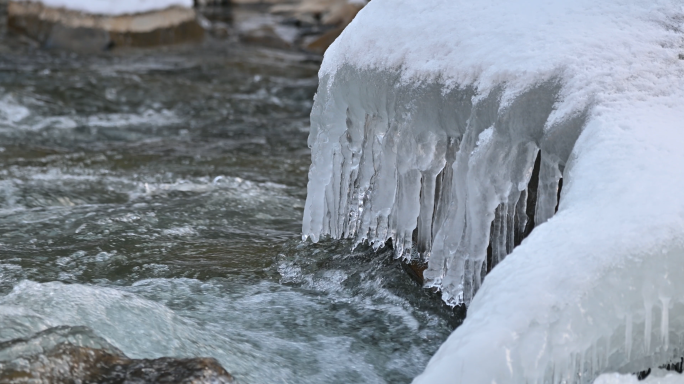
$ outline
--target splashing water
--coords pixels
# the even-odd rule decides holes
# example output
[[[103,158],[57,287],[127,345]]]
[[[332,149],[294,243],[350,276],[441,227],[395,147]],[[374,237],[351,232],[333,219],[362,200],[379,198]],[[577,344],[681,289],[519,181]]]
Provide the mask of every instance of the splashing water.
[[[61,326],[84,327],[133,360],[172,357],[215,357],[240,383],[273,383],[410,382],[457,324],[459,317],[413,283],[390,256],[363,249],[351,253],[351,243],[308,245],[298,242],[309,158],[306,140],[311,99],[317,85],[316,66],[297,54],[207,44],[197,48],[122,53],[91,57],[19,49],[3,55],[0,79],[0,329],[0,343]]]

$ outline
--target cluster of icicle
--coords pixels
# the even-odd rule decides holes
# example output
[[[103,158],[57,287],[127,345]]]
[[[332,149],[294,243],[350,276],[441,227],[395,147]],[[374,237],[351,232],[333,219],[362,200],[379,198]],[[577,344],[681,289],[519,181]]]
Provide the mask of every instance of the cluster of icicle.
[[[322,79],[312,112],[309,141],[312,157],[302,233],[315,242],[327,235],[336,238],[354,238],[357,243],[368,242],[378,249],[391,241],[397,257],[428,261],[424,276],[426,286],[440,289],[445,301],[452,305],[470,302],[487,272],[507,255],[532,229],[552,216],[557,208],[562,171],[584,122],[582,114],[551,126],[547,123],[561,86],[556,81],[547,81],[532,88],[503,104],[503,88],[481,95],[473,87],[446,89],[438,83],[403,85],[398,73],[359,70],[347,65]]]

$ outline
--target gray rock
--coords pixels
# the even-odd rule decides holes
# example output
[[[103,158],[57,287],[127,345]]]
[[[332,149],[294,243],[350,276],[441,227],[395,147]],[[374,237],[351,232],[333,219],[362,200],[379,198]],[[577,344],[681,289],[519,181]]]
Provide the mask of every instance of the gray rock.
[[[62,326],[49,329],[28,338],[16,339],[0,343],[0,383],[14,384],[27,383],[65,383],[137,384],[156,383],[203,384],[222,384],[235,383],[232,377],[214,358],[177,358],[167,357],[155,359],[130,359],[119,350],[85,327],[74,327]]]

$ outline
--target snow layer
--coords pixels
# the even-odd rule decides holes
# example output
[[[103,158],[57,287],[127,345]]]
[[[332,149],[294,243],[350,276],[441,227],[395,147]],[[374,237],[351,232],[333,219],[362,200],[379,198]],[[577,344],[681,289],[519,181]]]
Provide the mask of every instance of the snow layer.
[[[381,246],[391,238],[399,257],[415,257],[416,252],[428,259],[427,284],[441,289],[447,302],[468,302],[476,290],[464,324],[451,335],[414,383],[590,383],[603,372],[633,372],[656,366],[680,355],[684,346],[684,217],[684,39],[684,2],[676,0],[537,0],[515,1],[489,0],[374,0],[367,5],[327,52],[320,73],[321,83],[312,114],[312,161],[304,219],[304,235],[317,241],[320,236],[352,237]],[[487,261],[487,244],[492,244],[492,259],[510,252],[510,230],[531,211],[519,207],[527,190],[536,151],[541,150],[540,182],[537,191],[535,230],[478,285]],[[553,218],[558,179],[564,179],[559,210]]]
[[[93,14],[104,15],[118,15],[140,13],[154,11],[164,9],[175,6],[190,8],[193,6],[193,0],[12,0],[24,2],[27,1],[39,2],[46,6],[57,8],[61,8]]]
[[[653,374],[649,375],[645,380],[639,381],[635,375],[631,374],[620,375],[620,374],[613,373],[611,374],[605,374],[598,377],[594,382],[594,384],[684,384],[684,375],[671,373],[661,376],[656,376]]]

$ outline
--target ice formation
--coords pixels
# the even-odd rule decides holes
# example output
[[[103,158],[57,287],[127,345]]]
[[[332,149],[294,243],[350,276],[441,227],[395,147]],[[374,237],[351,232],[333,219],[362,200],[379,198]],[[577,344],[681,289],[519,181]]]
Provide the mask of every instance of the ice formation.
[[[440,288],[447,303],[470,303],[467,320],[448,339],[414,383],[590,383],[603,372],[634,372],[658,365],[684,353],[684,223],[684,66],[684,2],[676,0],[545,1],[375,0],[365,7],[327,52],[319,75],[321,81],[311,116],[312,158],[303,226],[304,236],[316,241],[322,236],[368,241],[381,248],[390,238],[398,257],[427,259],[426,285]],[[534,224],[535,230],[513,250]],[[482,282],[484,274],[505,257]]]
[[[193,5],[193,0],[12,0],[20,2],[37,2],[50,7],[57,8],[61,8],[93,14],[104,15],[118,15],[140,13],[154,11],[176,6],[179,7],[191,8]]]
[[[416,253],[430,262],[425,275],[428,285],[442,288],[445,299],[450,303],[469,302],[487,270],[504,258],[531,228],[552,216],[555,211],[560,175],[584,120],[584,113],[550,127],[545,127],[560,88],[558,79],[551,78],[525,91],[508,106],[502,105],[503,89],[499,88],[480,98],[472,86],[445,90],[443,84],[402,84],[399,76],[388,71],[371,72],[344,66],[333,76],[324,76],[312,117],[310,144],[314,150],[303,232],[317,241],[321,233],[337,237],[356,237],[358,242],[368,241],[380,247],[391,237],[397,256],[407,258]],[[538,197],[530,200],[528,191],[538,156],[539,188],[530,192]],[[360,84],[364,87],[340,87],[330,83]],[[492,232],[490,258],[485,257]]]

